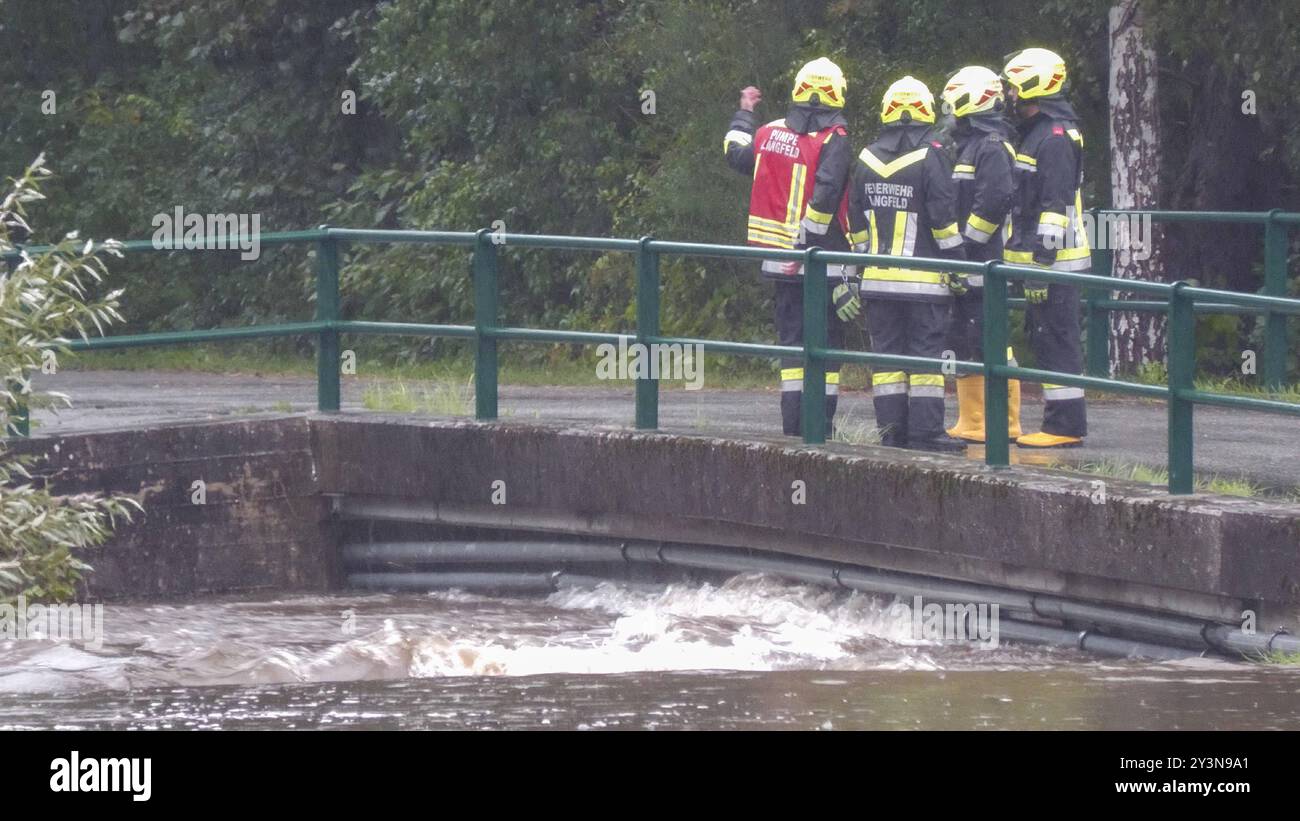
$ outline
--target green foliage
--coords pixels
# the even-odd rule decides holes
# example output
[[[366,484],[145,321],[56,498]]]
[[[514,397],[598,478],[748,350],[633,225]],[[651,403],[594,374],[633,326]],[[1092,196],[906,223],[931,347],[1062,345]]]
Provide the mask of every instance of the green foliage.
[[[12,269],[0,272],[0,430],[6,429],[19,406],[53,408],[69,405],[67,396],[31,390],[31,375],[40,369],[44,355],[67,353],[68,335],[87,336],[88,327],[101,331],[109,323],[120,321],[117,290],[97,298],[89,292],[108,273],[93,244],[70,233],[48,253],[33,257],[24,254]],[[116,518],[129,518],[129,508],[138,506],[133,500],[85,495],[59,497],[33,478],[31,458],[10,453],[0,440],[0,603],[24,594],[33,599],[61,599],[70,596],[81,573],[88,568],[72,551],[101,544],[110,534]],[[43,198],[38,183],[50,175],[39,157],[15,183],[0,205],[0,255],[15,251],[9,238],[16,230],[27,234],[27,207]],[[98,246],[104,253],[121,256],[111,240]]]
[[[937,90],[950,71],[973,62],[999,68],[1004,55],[1026,45],[1048,46],[1065,56],[1086,139],[1085,198],[1089,206],[1109,203],[1107,147],[1107,0],[1047,0],[1043,3],[862,0],[647,0],[643,2],[508,0],[487,4],[462,0],[106,0],[84,4],[0,4],[0,92],[15,103],[0,121],[0,142],[9,157],[48,152],[62,170],[43,224],[76,224],[94,235],[148,237],[153,215],[182,206],[190,212],[260,213],[263,231],[334,225],[474,230],[500,220],[510,232],[632,236],[742,243],[749,181],[725,166],[720,141],[741,86],[763,88],[762,120],[783,116],[792,75],[805,60],[824,54],[838,61],[848,76],[847,114],[855,146],[875,136],[879,97],[891,80],[910,72]],[[226,253],[138,255],[114,270],[112,283],[133,293],[131,330],[202,327],[308,318],[312,292],[310,262],[302,248],[267,249],[255,264]],[[1247,15],[1231,0],[1216,0],[1193,15],[1173,0],[1142,0],[1175,74],[1160,86],[1179,104],[1192,95],[1179,71],[1199,59],[1237,66],[1259,91],[1261,116],[1292,171],[1300,167],[1300,138],[1288,92],[1300,67],[1293,6],[1277,3]],[[632,257],[503,248],[502,306],[507,322],[525,326],[628,330],[634,321]],[[472,315],[466,251],[367,245],[346,249],[342,280],[345,315],[355,318],[463,323]],[[662,325],[666,333],[770,341],[770,294],[749,263],[665,258]],[[411,362],[459,350],[450,341],[395,338],[367,339],[367,348]],[[533,364],[555,364],[569,349],[520,348]],[[1240,348],[1227,324],[1213,327],[1208,347]],[[57,92],[57,112],[41,111],[41,93]],[[356,114],[342,113],[345,91],[357,92]],[[1169,127],[1171,151],[1185,148],[1185,135]],[[654,112],[644,109],[646,91],[654,93]]]

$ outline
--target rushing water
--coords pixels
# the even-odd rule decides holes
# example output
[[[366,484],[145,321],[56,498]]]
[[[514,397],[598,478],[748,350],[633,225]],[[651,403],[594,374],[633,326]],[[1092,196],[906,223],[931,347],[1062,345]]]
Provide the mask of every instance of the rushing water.
[[[41,640],[0,640],[0,728],[364,727],[369,728],[1040,728],[1300,728],[1300,671],[1205,659],[1173,663],[1104,660],[1067,650],[926,642],[913,639],[912,624],[885,600],[747,575],[722,584],[632,590],[610,584],[562,591],[544,599],[494,598],[455,592],[415,595],[316,596],[268,600],[206,600],[183,605],[106,605],[103,645]]]

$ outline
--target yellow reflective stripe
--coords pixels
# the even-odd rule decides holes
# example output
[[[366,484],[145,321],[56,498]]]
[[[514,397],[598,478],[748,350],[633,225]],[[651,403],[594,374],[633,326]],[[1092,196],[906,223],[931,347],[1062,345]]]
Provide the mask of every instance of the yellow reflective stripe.
[[[1077,129],[1072,128],[1067,130],[1069,137],[1083,147],[1084,143],[1083,137]]]
[[[799,380],[804,378],[804,367],[797,367],[795,368],[783,368],[780,372],[780,377],[782,381],[791,380]]]
[[[759,166],[763,155],[756,151],[755,156],[754,171],[753,178],[756,179],[758,174]]]
[[[1068,248],[1057,251],[1056,256],[1056,260],[1076,260],[1090,258],[1090,249],[1086,247],[1080,247]]]
[[[1028,155],[1017,153],[1015,156],[1016,161],[1032,166],[1036,166],[1036,159],[1033,157]]]
[[[937,374],[911,374],[909,383],[913,386],[937,386],[942,387],[944,384],[944,376]]]
[[[840,385],[840,376],[839,372],[827,372],[825,375],[825,384],[830,385]]]
[[[1046,211],[1040,212],[1040,224],[1055,226],[1063,229],[1069,226],[1068,218],[1063,214]]]
[[[901,156],[888,163],[884,163],[872,154],[869,150],[864,148],[858,158],[880,176],[886,178],[924,158],[929,148],[924,147]]]
[[[1075,234],[1076,241],[1081,247],[1088,248],[1089,244],[1085,225],[1082,219],[1083,209],[1080,189],[1076,189],[1074,208],[1074,214],[1076,223]]]
[[[943,239],[958,236],[959,231],[957,222],[954,222],[949,225],[941,228],[932,228],[931,231],[935,239]]]
[[[943,272],[922,271],[900,268],[867,267],[864,273],[864,279],[884,281],[906,282],[932,284],[945,284]]]
[[[1033,264],[1033,257],[1032,252],[1007,249],[1004,249],[1003,257],[1004,261],[1019,264]]]
[[[797,233],[797,224],[788,224],[751,215],[748,219],[748,223],[749,227],[768,231],[774,233],[789,233],[793,238]]]
[[[799,214],[803,201],[803,192],[808,168],[802,164],[795,164],[793,168],[789,199],[787,205],[787,214],[786,223],[795,225],[799,220]]]
[[[1003,145],[1013,160],[1016,158],[1016,152],[1013,146],[1008,141],[1003,141]]]
[[[965,173],[974,173],[976,169],[974,165],[970,164],[956,164],[954,167],[954,172]]]
[[[906,233],[908,223],[907,216],[907,212],[900,212],[895,212],[894,223],[894,229],[891,249],[890,254],[897,256],[905,255]]]
[[[805,212],[805,218],[812,220],[814,222],[825,225],[829,225],[833,214],[821,212],[809,206]]]
[[[757,242],[782,248],[794,248],[795,241],[790,238],[761,231],[757,229],[750,229],[747,235],[747,240],[753,242]]]
[[[907,378],[907,373],[900,371],[892,372],[883,371],[872,373],[872,382],[873,386],[887,384],[891,384],[905,382]]]
[[[880,249],[880,243],[877,222],[874,211],[868,211],[870,238],[870,253],[879,253]]]
[[[861,231],[851,233],[849,238],[851,243],[856,246],[868,242],[870,237],[870,232],[868,228]]]
[[[998,226],[994,223],[979,216],[978,214],[971,212],[967,219],[967,223],[980,231],[991,235],[996,231]]]

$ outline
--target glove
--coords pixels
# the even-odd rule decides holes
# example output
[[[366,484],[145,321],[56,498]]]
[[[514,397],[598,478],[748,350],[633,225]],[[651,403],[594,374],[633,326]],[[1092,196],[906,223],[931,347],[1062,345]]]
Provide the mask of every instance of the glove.
[[[1048,297],[1048,284],[1043,282],[1027,281],[1024,284],[1024,293],[1027,303],[1034,304],[1040,304],[1046,302]]]
[[[947,276],[947,284],[950,291],[955,295],[962,295],[967,293],[970,288],[967,274],[951,272]]]
[[[832,293],[832,299],[836,314],[842,322],[851,322],[861,314],[861,303],[856,285],[848,281],[844,281],[835,287]]]

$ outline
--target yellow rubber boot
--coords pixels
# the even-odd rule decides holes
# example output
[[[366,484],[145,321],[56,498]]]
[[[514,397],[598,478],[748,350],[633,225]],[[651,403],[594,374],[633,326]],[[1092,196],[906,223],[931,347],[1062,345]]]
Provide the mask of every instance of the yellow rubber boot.
[[[955,426],[947,430],[949,436],[973,442],[983,442],[985,438],[984,403],[985,381],[983,375],[969,375],[956,378],[959,410],[959,417]]]
[[[1008,380],[1008,436],[1010,441],[1015,441],[1023,435],[1020,421],[1021,399],[1021,384],[1019,380]]]

